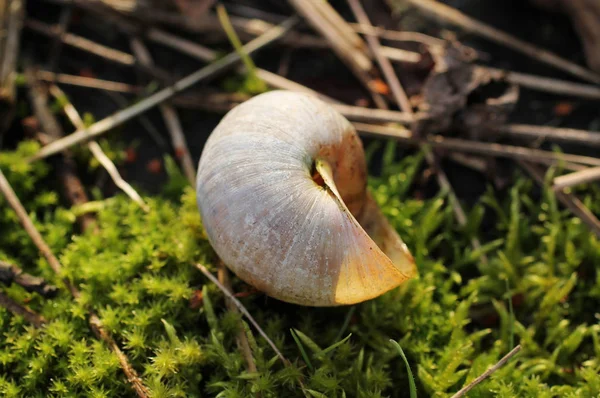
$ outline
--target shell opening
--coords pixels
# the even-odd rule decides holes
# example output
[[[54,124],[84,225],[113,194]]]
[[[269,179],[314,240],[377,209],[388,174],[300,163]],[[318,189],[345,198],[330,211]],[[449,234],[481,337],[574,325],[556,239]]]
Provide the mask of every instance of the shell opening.
[[[325,187],[325,181],[323,177],[317,167],[317,160],[313,160],[310,173],[312,179],[317,185],[321,187]]]

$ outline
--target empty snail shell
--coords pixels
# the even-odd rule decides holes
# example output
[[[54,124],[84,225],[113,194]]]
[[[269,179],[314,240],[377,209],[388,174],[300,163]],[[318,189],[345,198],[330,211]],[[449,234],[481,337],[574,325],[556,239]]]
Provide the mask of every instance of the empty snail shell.
[[[271,91],[257,96],[235,107],[221,121],[209,137],[201,156],[197,179],[197,199],[200,212],[210,243],[226,265],[241,279],[270,296],[283,301],[308,306],[332,306],[358,303],[378,296],[396,287],[416,274],[414,260],[406,246],[381,212],[367,190],[367,169],[362,144],[352,125],[329,105],[307,94],[285,91]]]

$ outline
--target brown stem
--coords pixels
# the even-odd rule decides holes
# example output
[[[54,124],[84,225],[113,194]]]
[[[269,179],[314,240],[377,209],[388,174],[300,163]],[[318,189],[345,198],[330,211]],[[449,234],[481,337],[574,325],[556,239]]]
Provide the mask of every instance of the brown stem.
[[[27,322],[31,324],[37,328],[41,328],[47,322],[45,318],[29,309],[25,307],[13,300],[2,292],[0,292],[0,306],[4,307],[8,310],[15,315],[23,317]]]
[[[571,210],[571,212],[581,219],[599,238],[600,236],[600,221],[578,198],[571,194],[563,191],[555,191],[556,196],[564,206]],[[536,181],[542,188],[545,184],[544,172],[540,167],[522,159],[519,163]]]
[[[492,374],[504,365],[521,350],[521,345],[517,345],[517,346],[490,368],[456,393],[450,398],[459,398],[465,396],[469,391],[489,377]]]
[[[553,189],[557,190],[561,190],[572,186],[589,183],[600,180],[600,167],[595,167],[554,178],[553,184]]]
[[[46,298],[53,297],[57,294],[57,288],[42,278],[25,273],[22,269],[15,265],[0,261],[0,282],[9,286],[13,283],[20,285],[29,292],[35,292]]]

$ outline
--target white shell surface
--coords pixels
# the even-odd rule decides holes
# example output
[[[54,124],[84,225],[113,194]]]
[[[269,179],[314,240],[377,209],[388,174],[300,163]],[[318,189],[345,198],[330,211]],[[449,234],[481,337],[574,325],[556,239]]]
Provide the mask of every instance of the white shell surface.
[[[351,124],[333,109],[318,99],[305,94],[286,91],[273,91],[258,96],[236,107],[226,115],[208,139],[200,160],[197,182],[197,198],[202,220],[212,245],[225,264],[243,280],[269,295],[283,301],[312,306],[328,306],[354,303],[375,297],[397,286],[415,273],[412,258],[401,241],[399,261],[392,262],[366,233],[356,219],[367,206],[366,169],[362,145]],[[326,186],[319,186],[310,175],[316,158],[324,159],[331,166],[332,174],[329,179],[324,175]],[[378,234],[394,234],[387,225]],[[380,216],[374,224],[380,225]]]

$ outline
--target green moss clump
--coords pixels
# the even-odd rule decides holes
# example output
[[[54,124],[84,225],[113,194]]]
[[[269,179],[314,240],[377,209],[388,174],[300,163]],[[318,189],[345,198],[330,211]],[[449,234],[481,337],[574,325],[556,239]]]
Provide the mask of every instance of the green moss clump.
[[[560,207],[549,188],[538,197],[532,182],[520,177],[505,201],[499,201],[491,189],[470,212],[466,228],[457,227],[445,195],[426,200],[414,200],[408,195],[421,162],[420,154],[395,163],[393,144],[388,147],[381,176],[370,179],[370,190],[416,256],[421,276],[377,299],[351,307],[313,309],[284,304],[255,293],[241,300],[293,365],[285,367],[263,339],[244,322],[258,370],[249,373],[235,340],[240,316],[227,312],[222,294],[192,266],[199,261],[215,271],[215,256],[206,239],[191,188],[186,188],[178,201],[163,197],[145,198],[152,210],[147,214],[122,195],[97,203],[98,233],[76,234],[75,209],[62,208],[55,193],[38,190],[49,169],[42,163],[26,164],[21,160],[37,148],[26,143],[15,153],[0,153],[0,166],[16,189],[41,232],[64,265],[64,274],[83,291],[77,302],[63,290],[55,299],[44,299],[17,286],[1,287],[5,293],[49,319],[47,327],[37,330],[0,307],[0,395],[8,397],[134,396],[115,357],[91,332],[86,322],[86,305],[94,309],[142,377],[154,397],[304,397],[409,397],[409,381],[404,362],[390,339],[399,341],[414,372],[419,396],[447,397],[480,374],[518,343],[524,345],[521,353],[470,393],[469,397],[595,397],[600,395],[600,328],[597,309],[600,302],[600,242],[581,221]],[[14,214],[0,197],[0,259],[16,262],[28,271],[62,286],[20,227]],[[481,237],[481,224],[487,214],[497,222],[485,235],[481,249],[473,250],[469,241],[474,236]],[[591,188],[579,194],[596,213],[600,212],[600,191]],[[246,292],[250,288],[234,278],[234,290]]]

